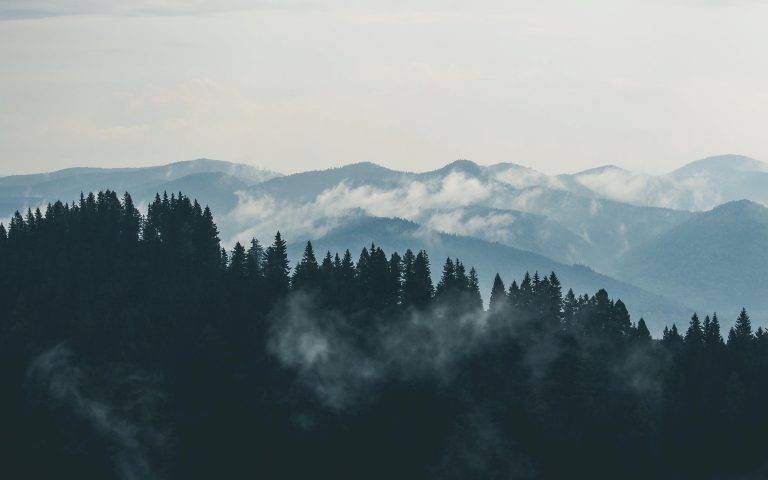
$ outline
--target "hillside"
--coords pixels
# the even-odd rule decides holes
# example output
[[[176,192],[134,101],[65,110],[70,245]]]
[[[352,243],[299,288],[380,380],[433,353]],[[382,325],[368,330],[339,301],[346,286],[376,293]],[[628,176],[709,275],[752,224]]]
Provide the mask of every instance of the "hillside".
[[[433,277],[438,278],[443,263],[447,257],[459,257],[466,266],[475,266],[480,277],[483,296],[487,300],[493,277],[498,271],[507,283],[515,279],[519,280],[526,271],[546,273],[555,271],[560,278],[565,290],[572,287],[577,294],[587,293],[592,294],[604,287],[612,297],[624,300],[630,306],[634,321],[644,316],[652,333],[659,334],[665,324],[680,323],[690,316],[691,309],[663,297],[595,272],[588,267],[563,264],[540,255],[500,244],[464,236],[443,234],[427,230],[415,223],[400,219],[362,217],[355,221],[349,221],[344,225],[313,241],[316,252],[320,255],[327,251],[343,253],[349,247],[355,260],[363,247],[375,242],[387,252],[426,249],[430,255]],[[296,242],[288,246],[292,264],[300,257],[304,247],[303,242]]]
[[[673,298],[691,298],[691,305],[701,305],[710,311],[717,310],[733,319],[741,306],[748,307],[758,318],[768,313],[768,298],[765,287],[765,278],[768,266],[768,209],[751,201],[737,201],[725,204],[701,214],[642,246],[627,253],[619,263],[617,270],[624,278],[654,292]]]

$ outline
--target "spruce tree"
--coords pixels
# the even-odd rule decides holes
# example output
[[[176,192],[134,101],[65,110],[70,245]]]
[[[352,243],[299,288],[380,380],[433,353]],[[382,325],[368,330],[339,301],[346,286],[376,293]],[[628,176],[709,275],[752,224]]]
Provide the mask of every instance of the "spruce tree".
[[[578,302],[576,297],[572,289],[569,289],[565,296],[563,300],[563,320],[565,324],[567,329],[570,329],[573,325],[578,306]]]
[[[469,278],[466,271],[465,267],[461,261],[457,257],[454,263],[455,267],[455,271],[456,285],[457,290],[462,292],[467,290],[469,286]]]
[[[618,299],[613,306],[613,311],[610,317],[611,327],[615,335],[626,338],[631,336],[632,326],[629,312],[622,300]]]
[[[512,308],[516,308],[520,306],[520,289],[517,284],[516,280],[513,280],[508,290],[508,303]]]
[[[708,315],[705,321],[705,325],[703,330],[705,346],[709,348],[718,348],[724,346],[724,341],[721,334],[719,321],[716,312],[710,321]]]
[[[244,247],[237,241],[233,248],[231,256],[229,260],[228,272],[233,281],[244,284],[248,269],[246,252]]]
[[[268,296],[268,303],[271,304],[277,301],[286,295],[289,291],[290,279],[289,275],[290,269],[287,254],[287,246],[279,231],[275,235],[274,243],[266,249],[265,275],[265,285]]]
[[[489,310],[492,312],[498,312],[504,309],[507,302],[507,297],[503,281],[498,273],[495,274],[489,301]]]
[[[691,319],[686,333],[684,338],[686,346],[689,348],[696,349],[700,348],[703,344],[704,338],[704,332],[698,315],[694,313]]]
[[[733,326],[734,335],[737,339],[745,341],[752,339],[752,333],[751,320],[749,316],[746,311],[743,307],[737,319],[734,328]]]
[[[563,308],[563,304],[562,287],[559,279],[553,270],[547,279],[547,304],[546,313],[553,322],[558,325],[562,322]]]
[[[397,305],[401,303],[402,291],[402,260],[400,256],[397,252],[393,252],[390,257],[388,270],[389,274],[387,293],[388,296],[386,304],[392,306]]]
[[[258,283],[264,278],[265,258],[265,252],[259,241],[255,237],[251,241],[247,254],[247,270],[248,276],[253,282]]]
[[[319,266],[317,262],[311,242],[309,240],[306,245],[302,258],[294,270],[291,280],[291,287],[295,290],[299,290],[314,291],[319,285],[318,279],[319,273]]]
[[[335,276],[338,290],[338,304],[341,310],[345,312],[350,312],[357,308],[356,301],[358,287],[356,275],[356,267],[353,260],[350,251],[347,249],[338,265],[335,265]]]
[[[436,298],[439,299],[449,297],[457,292],[457,283],[455,265],[451,258],[449,256],[444,264],[441,276],[436,288]]]
[[[652,339],[651,335],[643,318],[641,318],[638,322],[635,334],[635,338],[641,343],[646,344],[650,343]]]
[[[409,260],[407,251],[404,260],[404,271],[405,280],[403,285],[405,305],[417,307],[421,308],[427,306],[430,302],[434,294],[434,287],[432,281],[428,253],[424,250],[420,250],[412,261],[412,267],[410,272],[406,270]]]
[[[478,276],[475,268],[471,266],[469,273],[467,290],[469,294],[467,301],[467,306],[470,311],[480,312],[483,308],[483,303],[481,295]]]

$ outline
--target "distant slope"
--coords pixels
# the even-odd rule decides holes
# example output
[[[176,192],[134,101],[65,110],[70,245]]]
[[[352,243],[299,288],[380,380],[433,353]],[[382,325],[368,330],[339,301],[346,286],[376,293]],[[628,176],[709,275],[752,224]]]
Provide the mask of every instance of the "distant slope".
[[[665,175],[651,175],[632,172],[613,166],[607,166],[588,170],[574,174],[557,176],[564,188],[574,193],[589,195],[642,206],[653,206],[695,211],[708,210],[721,203],[741,199],[748,199],[768,206],[768,191],[765,187],[768,182],[768,164],[742,155],[721,155],[698,160]]]
[[[58,200],[69,201],[77,199],[82,192],[110,189],[120,192],[129,191],[137,196],[136,201],[145,200],[145,196],[166,190],[178,190],[174,186],[194,185],[202,192],[215,190],[218,186],[203,187],[203,178],[220,185],[223,177],[230,177],[233,184],[238,184],[238,188],[244,188],[275,177],[280,174],[245,165],[207,159],[189,160],[155,167],[102,169],[98,168],[73,168],[49,173],[0,177],[0,218],[7,218],[17,209],[34,208],[46,202]],[[212,197],[209,202],[220,204],[231,204],[231,201],[222,201]],[[189,177],[189,181],[172,184],[185,177]],[[219,174],[208,177],[204,174]],[[233,192],[229,191],[226,195],[231,196]]]
[[[558,261],[570,264],[578,263],[588,256],[593,247],[585,240],[549,217],[514,210],[498,209],[476,206],[427,210],[419,215],[418,222],[428,228],[435,231],[475,237],[491,242],[495,242],[525,250],[535,252]]]
[[[422,223],[429,223],[427,210],[440,209],[446,211],[461,209],[464,226],[484,221],[482,209],[506,210],[530,225],[507,225],[507,232],[493,238],[493,232],[470,231],[465,228],[439,228],[448,233],[470,234],[531,250],[566,261],[589,264],[602,271],[609,269],[616,258],[631,248],[664,232],[688,218],[691,213],[660,208],[639,206],[577,194],[565,189],[559,180],[514,164],[499,164],[485,168],[467,160],[460,160],[433,171],[421,173],[399,172],[368,163],[362,163],[321,171],[305,172],[274,179],[251,187],[247,193],[256,198],[269,197],[294,209],[303,204],[311,204],[330,192],[335,195],[334,202],[319,209],[326,213],[333,207],[337,210],[359,208],[374,216],[392,217],[396,216]],[[538,223],[545,230],[534,232],[532,223]]]
[[[687,299],[687,303],[722,312],[732,319],[740,307],[748,307],[761,323],[768,314],[768,289],[765,284],[768,273],[768,209],[751,201],[738,201],[725,204],[697,216],[646,244],[627,253],[620,261],[616,273],[628,280],[652,291],[678,300]]]
[[[534,253],[470,237],[437,233],[423,228],[412,222],[400,219],[362,217],[348,223],[313,241],[316,253],[321,256],[325,251],[342,252],[349,247],[356,261],[363,246],[369,246],[373,241],[389,254],[393,251],[404,252],[408,247],[413,250],[426,249],[430,255],[433,276],[437,279],[446,257],[458,257],[468,266],[476,266],[481,280],[484,298],[487,300],[493,276],[498,271],[507,283],[521,278],[525,271],[547,273],[555,271],[566,288],[573,288],[576,293],[594,293],[600,288],[605,288],[613,298],[622,298],[630,307],[635,321],[642,316],[647,320],[650,327],[657,335],[666,323],[683,322],[690,314],[691,310],[661,296],[652,294],[634,286],[597,273],[586,267],[566,265]],[[290,245],[289,252],[294,263],[300,256],[303,249],[303,242],[297,242]]]

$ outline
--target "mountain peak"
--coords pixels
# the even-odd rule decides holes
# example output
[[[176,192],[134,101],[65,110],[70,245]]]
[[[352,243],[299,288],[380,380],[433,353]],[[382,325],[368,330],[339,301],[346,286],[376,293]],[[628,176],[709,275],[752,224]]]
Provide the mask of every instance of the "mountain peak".
[[[751,171],[764,172],[768,172],[768,164],[744,155],[732,154],[712,156],[694,161],[670,173],[675,176],[684,175],[689,175],[703,173],[710,173],[715,174],[731,172],[747,172]]]
[[[472,175],[478,175],[482,172],[482,167],[470,160],[463,159],[459,159],[450,163],[434,172],[448,173],[447,172],[457,171],[465,173]]]
[[[607,164],[609,165],[605,165],[581,171],[574,174],[574,176],[589,175],[601,174],[608,172],[628,172],[627,170],[612,164]]]

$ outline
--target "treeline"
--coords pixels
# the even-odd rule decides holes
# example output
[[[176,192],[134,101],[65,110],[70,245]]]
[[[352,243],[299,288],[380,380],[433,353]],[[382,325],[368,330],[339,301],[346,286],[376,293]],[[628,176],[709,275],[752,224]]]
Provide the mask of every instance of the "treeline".
[[[434,285],[427,251],[386,254],[379,246],[365,247],[355,259],[349,251],[316,255],[309,241],[299,263],[289,266],[286,243],[279,233],[268,246],[256,241],[222,250],[211,211],[182,194],[157,196],[142,216],[129,196],[107,191],[13,217],[7,230],[0,224],[0,417],[2,445],[0,464],[14,478],[209,478],[213,477],[334,478],[732,478],[759,471],[768,459],[768,338],[761,328],[754,331],[744,310],[724,341],[717,316],[692,317],[683,333],[673,324],[659,340],[652,339],[643,319],[633,323],[625,305],[601,290],[591,296],[564,293],[555,273],[526,275],[508,286],[496,275],[487,310],[483,308],[477,272],[457,259],[445,259],[438,283]]]

